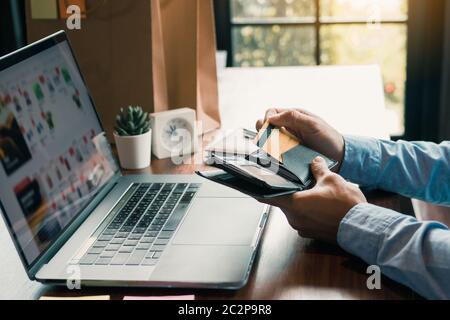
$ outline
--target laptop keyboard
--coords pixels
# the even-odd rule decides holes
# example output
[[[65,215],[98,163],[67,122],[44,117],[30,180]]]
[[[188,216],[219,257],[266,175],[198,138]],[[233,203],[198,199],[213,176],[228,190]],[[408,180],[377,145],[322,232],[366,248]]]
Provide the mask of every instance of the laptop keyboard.
[[[140,184],[133,184],[127,194],[132,194],[115,216],[80,260],[79,265],[104,265],[152,266],[156,265],[163,252],[186,213],[201,184],[197,184],[153,183],[155,184],[144,183]]]

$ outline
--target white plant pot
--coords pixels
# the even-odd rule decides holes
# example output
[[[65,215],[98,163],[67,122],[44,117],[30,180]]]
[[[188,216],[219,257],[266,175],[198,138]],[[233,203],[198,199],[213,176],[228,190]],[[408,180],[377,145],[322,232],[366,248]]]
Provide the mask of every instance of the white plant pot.
[[[114,136],[121,166],[123,169],[132,170],[137,170],[146,168],[150,166],[151,162],[151,154],[152,130],[144,134],[136,136],[120,136],[114,132]]]

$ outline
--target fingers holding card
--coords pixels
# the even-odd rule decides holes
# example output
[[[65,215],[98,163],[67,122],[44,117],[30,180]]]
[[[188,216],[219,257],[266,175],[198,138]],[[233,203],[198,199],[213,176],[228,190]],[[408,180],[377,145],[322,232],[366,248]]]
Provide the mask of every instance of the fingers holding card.
[[[300,145],[300,142],[291,134],[284,128],[277,128],[267,122],[266,122],[261,129],[258,134],[256,138],[255,143],[263,150],[274,158],[283,163],[283,154],[296,147]]]

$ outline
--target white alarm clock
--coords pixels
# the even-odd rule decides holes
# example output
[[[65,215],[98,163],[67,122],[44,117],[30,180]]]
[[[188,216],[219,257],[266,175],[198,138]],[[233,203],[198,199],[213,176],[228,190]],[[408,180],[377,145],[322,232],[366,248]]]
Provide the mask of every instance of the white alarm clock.
[[[159,159],[163,159],[191,154],[197,152],[199,144],[198,130],[196,124],[196,114],[195,110],[188,108],[184,108],[151,114],[150,116],[152,131],[152,144],[153,154]]]

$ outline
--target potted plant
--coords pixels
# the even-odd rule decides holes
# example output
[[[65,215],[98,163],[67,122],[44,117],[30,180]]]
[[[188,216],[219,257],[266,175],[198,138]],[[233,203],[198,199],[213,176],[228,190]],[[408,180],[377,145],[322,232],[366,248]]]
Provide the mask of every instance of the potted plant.
[[[117,115],[114,135],[120,162],[122,168],[131,170],[142,169],[149,167],[151,163],[151,146],[152,136],[149,115],[146,111],[145,113],[142,108],[138,106],[129,106],[127,110],[121,109],[120,113]]]

